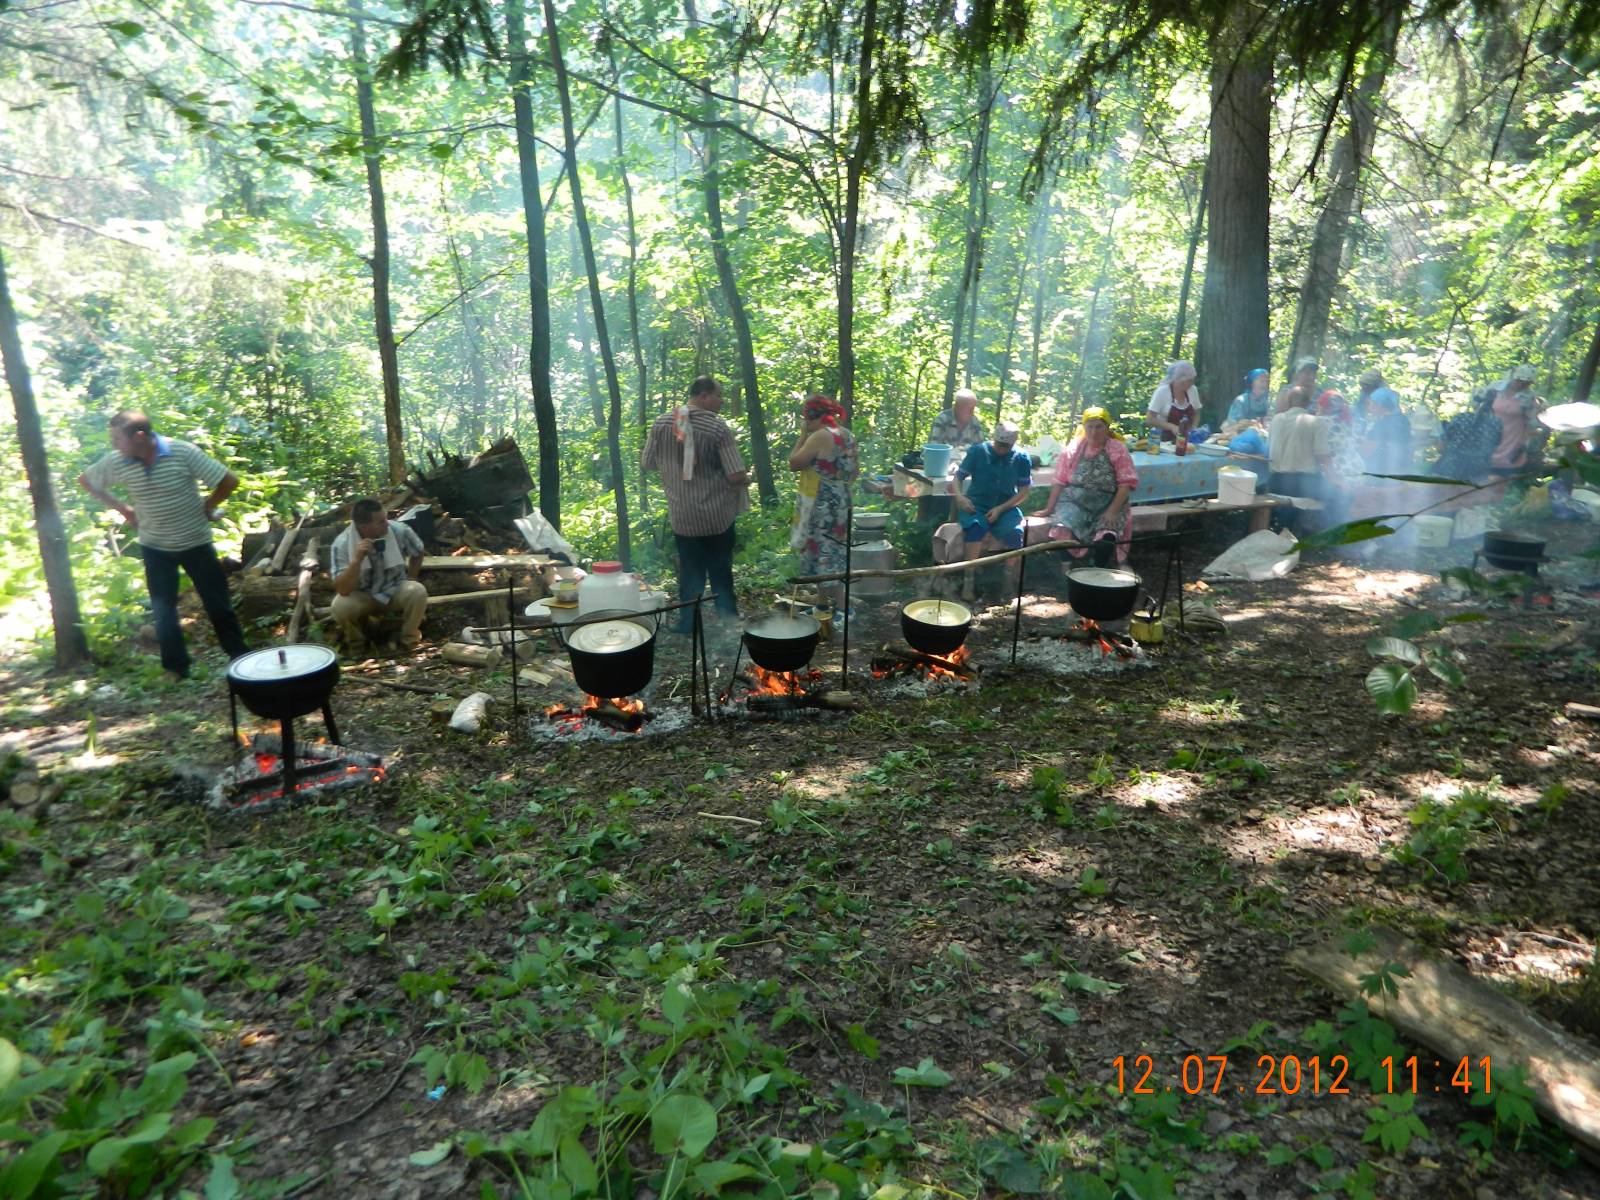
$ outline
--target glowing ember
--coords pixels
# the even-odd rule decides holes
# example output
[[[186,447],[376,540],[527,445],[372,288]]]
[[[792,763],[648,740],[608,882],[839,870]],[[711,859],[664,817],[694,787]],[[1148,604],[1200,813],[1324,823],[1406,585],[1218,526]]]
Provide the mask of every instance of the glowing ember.
[[[1125,636],[1104,630],[1098,622],[1088,618],[1081,618],[1073,630],[1081,635],[1088,635],[1081,639],[1098,647],[1103,657],[1114,653],[1120,658],[1132,657],[1132,650]]]
[[[793,696],[803,694],[808,685],[820,682],[823,677],[820,671],[811,669],[794,672],[774,672],[752,664],[748,669],[748,681],[751,685],[749,695]]]
[[[639,732],[651,716],[642,700],[628,697],[607,698],[587,694],[581,707],[559,704],[550,705],[544,710],[547,718],[562,734],[573,734],[583,731],[587,722],[598,721],[615,730],[632,733]]]
[[[892,655],[882,654],[874,658],[871,669],[874,678],[882,679],[903,675],[914,675],[927,680],[943,680],[970,681],[979,672],[968,649],[964,644],[949,655],[938,656],[916,651],[907,654],[901,651]]]
[[[245,743],[250,753],[222,774],[211,790],[208,803],[225,812],[263,812],[282,803],[314,798],[323,792],[382,781],[388,775],[383,759],[378,755],[324,743],[299,747],[295,756],[294,789],[286,794],[282,778],[283,760],[278,738],[261,734]]]

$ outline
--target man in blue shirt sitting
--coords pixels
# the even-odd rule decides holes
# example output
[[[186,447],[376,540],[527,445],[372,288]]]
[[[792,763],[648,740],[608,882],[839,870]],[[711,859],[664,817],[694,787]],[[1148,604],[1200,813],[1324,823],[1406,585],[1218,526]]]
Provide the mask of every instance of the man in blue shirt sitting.
[[[1032,480],[1031,457],[1014,449],[1019,430],[1015,422],[998,422],[991,440],[970,447],[957,473],[954,498],[966,546],[966,561],[971,562],[998,549],[1019,549],[1023,546],[1024,522],[1021,506],[1025,503]],[[970,568],[964,575],[963,599],[976,599],[975,574]]]

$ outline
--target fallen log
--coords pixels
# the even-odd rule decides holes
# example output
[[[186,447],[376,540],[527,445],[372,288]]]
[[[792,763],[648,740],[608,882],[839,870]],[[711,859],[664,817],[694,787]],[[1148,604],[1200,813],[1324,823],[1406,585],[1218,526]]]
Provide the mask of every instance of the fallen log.
[[[276,575],[282,572],[294,543],[298,537],[309,513],[309,507],[301,516],[292,533],[285,537],[283,541],[279,546],[271,562],[270,573]]]
[[[1589,720],[1600,720],[1600,707],[1590,705],[1577,702],[1568,702],[1565,706],[1565,715],[1570,718]]]
[[[1433,1073],[1442,1086],[1461,1059],[1469,1059],[1481,1083],[1480,1060],[1489,1058],[1491,1076],[1513,1066],[1523,1067],[1537,1109],[1568,1132],[1584,1154],[1600,1162],[1600,1050],[1556,1025],[1543,1020],[1508,995],[1472,976],[1458,964],[1434,956],[1388,929],[1371,929],[1375,944],[1355,955],[1344,948],[1343,938],[1290,954],[1289,964],[1341,994],[1365,999],[1374,1013],[1439,1055],[1440,1066]],[[1388,964],[1398,964],[1410,973],[1399,979],[1397,995],[1366,996],[1360,981]]]
[[[261,576],[268,572],[275,551],[281,539],[282,530],[268,530],[258,552],[245,571],[246,576]]]

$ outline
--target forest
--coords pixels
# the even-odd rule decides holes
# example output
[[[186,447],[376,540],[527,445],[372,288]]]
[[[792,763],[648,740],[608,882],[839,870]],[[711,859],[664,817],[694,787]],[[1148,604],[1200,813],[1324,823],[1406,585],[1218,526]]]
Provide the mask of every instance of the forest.
[[[1132,440],[1171,364],[1193,362],[1203,423],[1215,429],[1258,368],[1276,393],[1303,359],[1352,400],[1376,370],[1410,419],[1419,489],[1443,432],[1525,369],[1543,407],[1590,401],[1600,360],[1600,7],[1582,0],[538,0],[0,0],[0,446],[16,484],[0,491],[0,970],[0,1196],[365,1196],[1466,1196],[1600,1196],[1599,623],[1592,516],[1566,498],[1600,482],[1593,437],[1470,485],[1490,530],[1532,530],[1542,571],[1482,571],[1476,543],[1429,549],[1389,516],[1428,510],[1434,493],[1301,540],[1294,570],[1247,582],[1197,574],[1247,531],[1233,512],[1131,546],[1164,645],[1066,626],[1057,554],[1034,554],[1014,584],[984,574],[969,671],[910,694],[883,681],[916,576],[846,605],[817,665],[841,682],[794,722],[703,723],[697,669],[732,688],[737,632],[663,645],[646,738],[529,741],[521,721],[560,686],[565,634],[445,660],[479,601],[429,610],[416,657],[346,656],[338,719],[389,773],[294,809],[219,817],[203,800],[240,743],[233,677],[194,598],[179,604],[195,667],[174,671],[131,528],[85,487],[132,411],[227,469],[214,540],[237,599],[269,527],[288,588],[309,513],[304,609],[241,611],[251,647],[332,641],[339,560],[326,559],[353,500],[412,496],[417,480],[514,440],[529,468],[527,500],[587,566],[612,559],[667,595],[682,572],[663,472],[646,468],[649,433],[712,375],[751,484],[731,563],[743,614],[796,592],[796,453],[814,395],[838,403],[866,478],[884,483],[965,387],[988,429],[1015,422],[1022,447],[1068,443],[1098,408]],[[444,554],[481,554],[482,580],[530,548],[510,533],[420,559],[430,595],[461,590]],[[1492,1007],[1556,1057],[1488,1045],[1429,990]],[[902,567],[929,564],[930,505],[884,506]],[[1049,638],[1098,664],[1075,674],[1018,668]],[[482,730],[446,724],[468,692],[493,697]],[[494,580],[511,625],[537,575]]]

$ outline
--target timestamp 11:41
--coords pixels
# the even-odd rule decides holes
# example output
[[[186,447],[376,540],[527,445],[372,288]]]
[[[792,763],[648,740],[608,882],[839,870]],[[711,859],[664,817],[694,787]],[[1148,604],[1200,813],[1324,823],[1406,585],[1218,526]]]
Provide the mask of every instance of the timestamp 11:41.
[[[1349,1094],[1350,1059],[1341,1053],[1324,1058],[1260,1054],[1252,1070],[1244,1064],[1230,1077],[1230,1055],[1185,1055],[1175,1081],[1185,1094],[1234,1092],[1270,1095],[1294,1095],[1303,1091],[1313,1094]],[[1370,1078],[1372,1088],[1390,1094],[1455,1089],[1464,1093],[1491,1092],[1491,1058],[1485,1055],[1475,1062],[1467,1055],[1452,1064],[1437,1059],[1425,1064],[1414,1054],[1398,1061],[1392,1055],[1382,1058]],[[1117,1091],[1142,1095],[1175,1090],[1171,1083],[1163,1083],[1153,1056],[1140,1054],[1130,1061],[1124,1056],[1114,1058]]]

